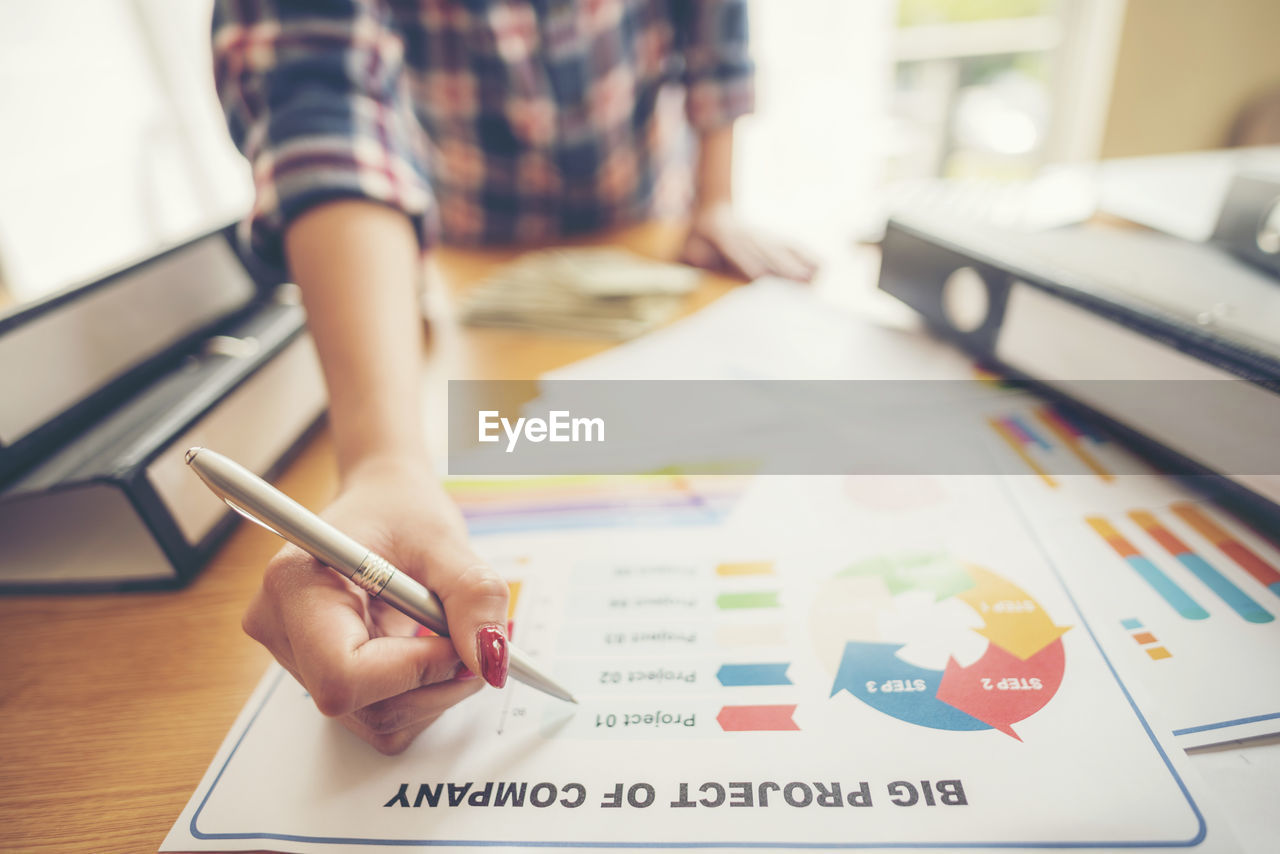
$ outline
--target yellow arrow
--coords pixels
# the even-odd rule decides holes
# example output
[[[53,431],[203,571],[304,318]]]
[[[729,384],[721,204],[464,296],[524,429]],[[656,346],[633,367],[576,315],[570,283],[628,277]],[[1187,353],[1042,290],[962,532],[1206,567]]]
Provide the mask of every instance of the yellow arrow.
[[[1069,630],[1071,626],[1056,626],[1042,607],[1023,590],[1000,576],[976,566],[967,566],[966,569],[975,583],[973,587],[957,595],[984,618],[985,626],[977,632],[994,644],[1022,660],[1026,660]]]

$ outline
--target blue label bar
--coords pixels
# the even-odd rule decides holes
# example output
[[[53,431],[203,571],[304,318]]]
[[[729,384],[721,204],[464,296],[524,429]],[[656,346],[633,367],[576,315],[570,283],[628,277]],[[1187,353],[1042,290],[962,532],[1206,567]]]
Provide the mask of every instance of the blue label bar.
[[[717,672],[717,678],[723,686],[730,687],[769,685],[786,685],[793,684],[786,674],[789,664],[788,662],[772,663],[723,664]]]

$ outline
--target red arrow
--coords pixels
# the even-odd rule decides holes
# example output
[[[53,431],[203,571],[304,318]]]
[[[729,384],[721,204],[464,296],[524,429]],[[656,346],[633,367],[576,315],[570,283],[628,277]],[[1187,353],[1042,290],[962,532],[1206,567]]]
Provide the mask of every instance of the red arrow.
[[[797,705],[785,705],[726,706],[721,709],[716,718],[724,731],[794,731],[800,729],[791,718]]]
[[[1034,655],[1024,660],[991,642],[982,658],[969,667],[961,667],[954,658],[950,659],[938,688],[937,698],[975,718],[1019,740],[1011,725],[1030,716],[1046,705],[1060,687],[1064,670],[1064,653],[1061,638],[1050,643]]]

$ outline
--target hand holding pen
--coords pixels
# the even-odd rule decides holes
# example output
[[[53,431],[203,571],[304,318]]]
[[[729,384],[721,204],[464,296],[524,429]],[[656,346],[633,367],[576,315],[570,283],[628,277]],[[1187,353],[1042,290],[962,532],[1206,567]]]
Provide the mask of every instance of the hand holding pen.
[[[509,673],[552,695],[573,699],[509,645],[505,633],[508,586],[471,550],[459,512],[429,473],[400,467],[382,471],[363,471],[348,478],[342,494],[320,520],[231,461],[204,449],[191,449],[187,461],[220,496],[312,553],[289,544],[269,563],[260,589],[242,623],[308,691],[319,709],[386,754],[401,752],[446,709],[479,690],[485,682],[501,688]],[[419,623],[448,632],[449,637],[413,637]],[[374,589],[378,596],[349,584],[339,573]],[[444,625],[431,625],[435,614],[445,618]],[[312,555],[321,552],[328,567]],[[243,499],[230,501],[239,489]]]

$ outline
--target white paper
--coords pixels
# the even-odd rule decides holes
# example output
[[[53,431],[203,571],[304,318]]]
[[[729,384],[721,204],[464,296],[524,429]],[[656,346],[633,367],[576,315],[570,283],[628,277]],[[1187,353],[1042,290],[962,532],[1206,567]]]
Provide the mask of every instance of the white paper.
[[[699,312],[642,337],[545,375],[550,380],[692,379],[711,380],[754,379],[974,379],[972,361],[959,352],[921,334],[883,328],[859,316],[841,310],[817,298],[810,287],[780,279],[763,279],[732,291]]]
[[[1280,168],[1280,146],[1259,146],[1168,155],[1114,159],[1100,164],[1100,210],[1172,235],[1195,241],[1205,241],[1211,237],[1233,178],[1236,174],[1250,171],[1273,172]]]
[[[1119,679],[1034,538],[1025,533],[1003,487],[993,478],[915,479],[881,502],[873,485],[835,478],[759,478],[725,525],[715,529],[493,537],[482,542],[490,557],[522,576],[513,638],[574,690],[582,703],[574,708],[520,686],[484,691],[441,719],[400,757],[382,757],[318,712],[292,678],[273,667],[248,703],[162,850],[356,851],[381,846],[468,848],[480,846],[802,848],[987,846],[1236,850],[1183,757]],[[942,690],[976,717],[938,699]],[[508,802],[497,807],[499,783]]]
[[[1080,607],[1099,624],[1099,639],[1132,679],[1143,684],[1184,748],[1280,732],[1280,681],[1264,678],[1251,668],[1280,656],[1280,618],[1256,624],[1243,619],[1178,558],[1152,539],[1127,515],[1134,511],[1153,513],[1158,523],[1268,613],[1280,617],[1280,589],[1262,583],[1222,549],[1183,522],[1170,508],[1180,502],[1203,503],[1203,497],[1176,480],[1159,474],[1115,442],[1097,434],[1064,439],[1044,420],[1047,407],[1033,395],[1009,394],[988,416],[1013,418],[1034,436],[1015,451],[992,430],[990,441],[1023,516],[1063,563],[1063,577]],[[829,308],[802,286],[770,279],[739,290],[683,322],[550,375],[557,379],[655,378],[686,376],[702,379],[759,378],[854,378],[973,379],[975,371],[964,356],[921,334],[891,332]],[[1090,516],[1108,519],[1176,584],[1186,588],[1212,616],[1197,620],[1182,619],[1084,520]],[[1280,548],[1211,506],[1202,511],[1264,564],[1280,572]],[[858,482],[876,483],[874,501],[898,492],[911,478],[863,479]],[[1133,637],[1150,631],[1173,655],[1155,660]],[[1149,471],[1147,475],[1104,477],[1098,473]],[[1142,628],[1124,629],[1121,620],[1138,620]],[[732,436],[722,446],[731,450]]]
[[[712,501],[634,496],[669,527],[626,527],[590,501],[524,526],[517,517],[538,492],[500,501],[509,517],[475,542],[485,555],[522,581],[513,639],[576,691],[583,705],[571,708],[516,684],[501,692],[486,690],[437,722],[401,757],[383,758],[315,710],[298,685],[274,667],[250,700],[168,838],[163,850],[365,851],[373,847],[720,847],[724,848],[973,847],[1237,850],[1171,733],[1201,711],[1193,695],[1224,687],[1216,652],[1190,635],[1166,634],[1174,656],[1152,660],[1115,616],[1152,600],[1131,582],[1104,584],[1131,572],[1082,519],[1147,507],[1161,518],[1189,493],[1160,475],[1104,479],[1095,469],[1132,469],[1133,459],[1102,436],[1013,447],[993,430],[990,445],[1009,473],[1003,476],[785,477],[722,479]],[[711,308],[662,332],[557,373],[557,378],[973,377],[968,360],[918,337],[884,332],[830,311],[804,290],[768,281],[733,292]],[[910,719],[938,705],[941,677],[988,661],[1019,671],[987,675],[994,701],[968,706],[971,729],[946,729],[965,719],[941,708],[943,729]],[[999,657],[1017,631],[978,631],[1021,614],[1044,616],[1020,665]],[[990,414],[1035,427],[1038,408],[1029,396],[1007,395]],[[1252,850],[1268,850],[1259,798],[1241,821],[1234,794],[1228,800]],[[1273,639],[1232,635],[1236,663],[1274,660]],[[850,644],[893,644],[893,654],[867,660],[859,645],[849,667],[880,669],[865,681],[840,676]],[[1262,672],[1216,692],[1236,704],[1271,695]],[[772,707],[764,719],[797,729],[735,731],[741,706]],[[1148,702],[1143,668],[1162,664],[1188,668],[1185,680],[1151,680]],[[1212,518],[1271,561],[1268,546],[1210,507]],[[911,781],[919,799],[914,806],[893,805],[889,785]],[[1060,643],[1062,679],[1057,676],[1038,656]],[[1064,460],[1077,468],[1050,485],[1034,466],[1064,470]],[[958,796],[952,780],[962,781],[966,804],[942,804],[939,790]],[[754,564],[768,572],[720,572],[725,563]],[[844,806],[817,806],[839,782]],[[724,806],[671,806],[718,796],[723,786]],[[865,781],[872,807],[849,805]],[[559,499],[582,485],[561,479]],[[943,693],[962,706],[976,702],[950,690]],[[1224,625],[1219,609],[1200,628]],[[1197,758],[1221,777],[1223,763]],[[524,807],[510,805],[523,783]],[[508,805],[494,806],[500,782]]]
[[[1143,685],[1184,748],[1280,732],[1280,681],[1263,676],[1259,669],[1280,656],[1280,548],[1179,481],[1156,473],[1108,477],[1108,473],[1142,467],[1137,458],[1104,436],[1081,436],[1070,442],[1052,432],[1041,418],[1045,405],[1011,398],[1004,414],[1031,430],[1044,447],[1027,441],[1021,460],[1005,447],[1010,470],[1024,473],[1005,478],[1018,508],[1060,567],[1078,606],[1096,622],[1099,639],[1127,677]],[[1033,467],[1060,472],[1074,467],[1075,474],[1042,476]]]

